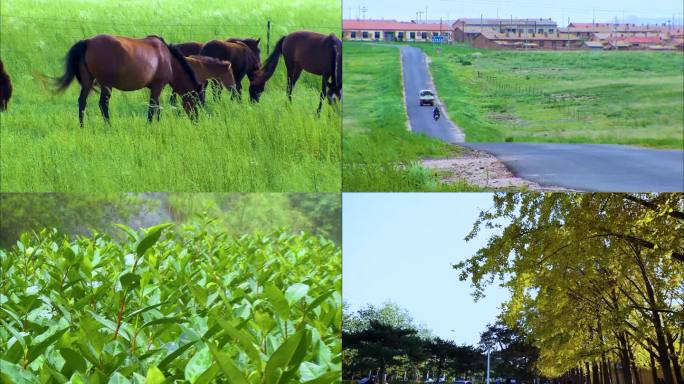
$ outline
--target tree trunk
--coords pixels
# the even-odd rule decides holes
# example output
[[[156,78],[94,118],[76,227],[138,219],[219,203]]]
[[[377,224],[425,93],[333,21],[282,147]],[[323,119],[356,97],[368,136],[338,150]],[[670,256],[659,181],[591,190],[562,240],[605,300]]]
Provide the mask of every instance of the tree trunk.
[[[625,333],[619,333],[617,337],[619,351],[620,363],[622,371],[623,380],[623,384],[633,384],[632,380],[630,356],[629,356],[627,339]]]
[[[603,384],[612,384],[612,380],[608,364],[606,358],[605,353],[602,354],[601,363],[601,369],[603,378],[602,383]]]
[[[660,313],[655,309],[659,307],[656,299],[654,290],[639,251],[635,249],[635,254],[646,290],[648,302],[649,306],[652,308],[651,315],[651,320],[654,326],[656,335],[658,358],[660,364],[662,368],[665,384],[674,384],[668,352],[668,347],[664,333],[664,329],[660,315]]]
[[[599,371],[599,366],[595,360],[592,364],[592,384],[601,384],[600,374]]]
[[[630,358],[631,363],[631,367],[635,381],[636,384],[641,384],[641,380],[640,373],[636,365],[634,356],[633,351],[630,345],[628,345],[628,350]]]
[[[655,360],[654,354],[649,352],[650,360],[650,366],[652,375],[653,383],[655,384],[659,384],[659,382]]]
[[[684,384],[684,380],[682,370],[682,368],[679,363],[679,359],[676,353],[674,344],[674,339],[670,331],[666,331],[666,337],[668,345],[670,358],[671,360],[675,378],[677,384]]]

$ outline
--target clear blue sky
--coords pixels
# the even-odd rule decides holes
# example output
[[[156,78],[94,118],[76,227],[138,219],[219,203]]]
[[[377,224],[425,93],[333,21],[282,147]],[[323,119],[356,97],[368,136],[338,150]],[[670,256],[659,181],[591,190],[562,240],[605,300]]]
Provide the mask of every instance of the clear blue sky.
[[[427,0],[343,0],[343,13],[345,18],[357,18],[359,7],[367,7],[366,18],[383,19],[414,20],[418,11],[425,12],[426,6],[428,19],[437,21],[441,17],[447,19],[454,19],[464,17],[479,18],[482,13],[486,17],[495,18],[498,14],[500,18],[513,16],[514,18],[535,17],[552,18],[561,25],[566,25],[568,20],[579,22],[591,22],[595,14],[597,22],[614,21],[616,16],[620,22],[624,17],[628,22],[631,16],[646,19],[671,19],[674,13],[675,20],[681,20],[676,24],[681,24],[682,15],[684,6],[681,0],[659,0],[648,2],[641,0],[583,0],[563,1],[553,0],[549,1],[537,0]],[[420,16],[423,20],[425,15]]]
[[[461,343],[476,344],[487,323],[495,322],[501,303],[509,297],[507,291],[495,285],[487,290],[487,296],[476,303],[471,296],[472,290],[469,282],[459,282],[457,271],[451,268],[452,264],[469,257],[487,241],[488,236],[479,236],[468,244],[463,240],[481,210],[492,208],[492,195],[487,193],[457,193],[453,194],[435,193],[396,194],[374,193],[344,193],[343,198],[343,298],[355,309],[371,304],[377,305],[390,300],[407,309],[416,320],[431,329],[435,335]]]

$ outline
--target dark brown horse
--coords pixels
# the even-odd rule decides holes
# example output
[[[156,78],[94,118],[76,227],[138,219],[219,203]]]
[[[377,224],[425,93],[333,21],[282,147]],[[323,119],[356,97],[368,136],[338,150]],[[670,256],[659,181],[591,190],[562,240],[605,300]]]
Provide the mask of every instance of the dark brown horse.
[[[230,38],[226,40],[226,42],[241,43],[242,43],[246,45],[260,58],[261,56],[261,52],[259,47],[260,41],[260,37],[259,39],[249,38]]]
[[[255,78],[256,74],[260,67],[261,62],[259,56],[246,44],[242,42],[227,42],[218,40],[214,40],[205,44],[199,55],[211,57],[221,60],[231,62],[236,84],[236,92],[241,95],[242,88],[242,81],[245,76],[249,77],[250,83]]]
[[[199,55],[200,52],[204,44],[199,42],[189,42],[185,43],[175,44],[172,45],[179,49],[184,56]]]
[[[0,60],[0,111],[4,111],[7,110],[8,104],[12,94],[12,87],[11,80],[9,74],[5,70],[2,60]]]
[[[327,35],[306,31],[299,31],[281,38],[250,86],[250,96],[258,101],[259,95],[263,92],[266,83],[272,76],[276,69],[280,56],[283,55],[287,71],[287,95],[291,99],[293,89],[303,70],[322,77],[322,86],[318,111],[321,111],[323,98],[327,97],[330,103],[336,98],[341,100],[342,76],[342,42],[333,34]]]
[[[76,77],[82,87],[79,98],[79,121],[82,127],[87,98],[95,81],[101,86],[100,108],[105,121],[109,121],[108,104],[112,88],[124,91],[131,91],[147,88],[151,89],[148,122],[152,121],[155,115],[159,118],[159,97],[164,87],[169,84],[176,93],[183,95],[183,107],[190,116],[194,116],[194,96],[199,94],[201,86],[192,68],[183,55],[178,49],[168,45],[161,37],[154,36],[138,39],[108,35],[99,35],[92,38],[77,42],[69,51],[66,58],[65,72],[56,82],[58,92],[63,92]]]

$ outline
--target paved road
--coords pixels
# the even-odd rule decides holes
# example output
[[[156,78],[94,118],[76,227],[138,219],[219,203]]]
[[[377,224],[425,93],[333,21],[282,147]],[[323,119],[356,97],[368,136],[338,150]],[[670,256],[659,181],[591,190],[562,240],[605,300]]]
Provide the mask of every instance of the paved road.
[[[450,143],[464,143],[465,137],[459,129],[444,116],[435,122],[432,115],[433,107],[419,105],[419,90],[430,89],[434,90],[434,86],[431,81],[426,61],[426,56],[421,49],[408,46],[400,46],[402,56],[404,85],[405,91],[405,102],[409,119],[411,130],[415,132],[424,133],[430,136],[435,137]]]
[[[467,143],[462,145],[493,154],[507,166],[515,176],[530,180],[542,185],[553,186],[585,191],[626,192],[665,192],[684,191],[684,151],[672,150],[655,150],[628,146],[593,144],[519,143]],[[452,143],[464,143],[465,135],[448,119],[443,118],[436,122],[432,119],[432,108],[418,106],[418,94],[421,89],[435,89],[431,82],[425,56],[421,49],[401,45],[406,105],[412,131],[422,133]]]
[[[589,191],[618,192],[671,192],[684,190],[684,152],[673,150],[657,150],[617,145],[532,143],[469,143],[464,146],[493,154],[500,160],[517,176],[544,185],[558,186],[571,189]]]

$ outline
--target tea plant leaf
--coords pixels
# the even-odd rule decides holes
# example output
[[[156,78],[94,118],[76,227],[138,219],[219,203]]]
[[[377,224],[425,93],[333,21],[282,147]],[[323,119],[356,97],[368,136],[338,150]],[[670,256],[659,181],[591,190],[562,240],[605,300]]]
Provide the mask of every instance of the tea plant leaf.
[[[212,365],[212,356],[207,346],[196,352],[188,362],[185,367],[184,374],[185,379],[189,381],[194,384],[199,377]]]
[[[60,354],[65,361],[62,372],[65,376],[70,377],[75,372],[85,372],[87,368],[87,364],[85,359],[77,352],[70,348],[60,348],[59,350]]]
[[[272,355],[269,359],[264,372],[264,382],[277,384],[286,382],[288,377],[297,370],[305,355],[308,341],[308,330],[304,329],[294,334],[281,345]]]
[[[141,330],[149,326],[161,324],[177,323],[181,323],[185,321],[183,318],[179,317],[167,317],[165,318],[161,318],[152,320],[145,323],[140,327]]]
[[[266,298],[276,311],[278,315],[286,318],[289,313],[289,307],[288,302],[282,292],[282,291],[272,284],[269,284],[264,287],[264,295]]]
[[[168,228],[173,225],[169,223],[168,223],[155,226],[148,229],[146,234],[139,242],[136,248],[136,252],[139,258],[141,256],[151,247],[158,241],[164,229]]]
[[[125,290],[132,290],[138,288],[140,285],[140,279],[141,279],[140,275],[133,273],[128,272],[122,275],[119,280],[122,286]]]
[[[239,330],[230,325],[227,321],[217,318],[217,322],[230,337],[238,342],[242,349],[248,356],[252,361],[255,364],[261,369],[262,361],[259,352],[254,343],[254,342],[249,334],[243,330]]]
[[[0,319],[0,322],[12,335],[22,347],[22,348],[26,348],[26,342],[20,332],[15,329],[4,321],[4,320]]]
[[[0,359],[0,378],[3,378],[2,382],[21,384],[31,384],[39,382],[38,378],[30,372],[22,368],[20,365],[8,362],[4,360]]]
[[[58,340],[64,333],[68,331],[68,327],[58,331],[41,342],[34,346],[29,347],[29,349],[26,360],[28,365],[29,364],[44,352],[47,348]]]
[[[209,349],[220,369],[228,378],[231,384],[250,384],[246,378],[237,366],[233,363],[231,358],[226,354],[218,350],[216,346],[211,343],[208,344]]]
[[[304,284],[300,283],[296,283],[287,288],[284,295],[287,301],[291,305],[297,302],[303,298],[307,293],[309,289],[309,285]]]
[[[130,384],[130,381],[124,376],[118,372],[114,372],[114,373],[110,378],[108,382],[108,384]]]
[[[144,384],[160,384],[165,383],[166,379],[163,373],[155,366],[150,366],[148,369]]]
[[[341,373],[339,372],[328,372],[314,379],[303,382],[302,384],[327,384],[331,383],[340,382],[341,380]]]

